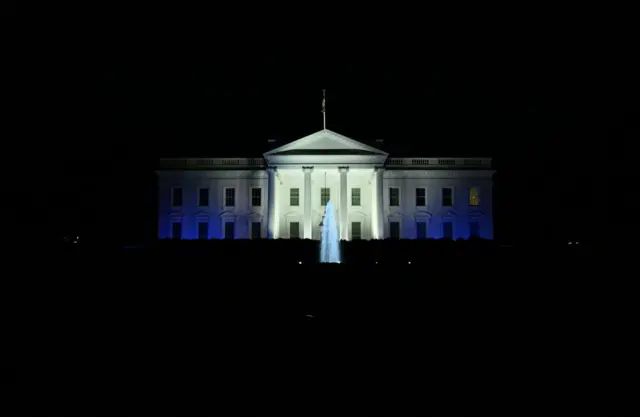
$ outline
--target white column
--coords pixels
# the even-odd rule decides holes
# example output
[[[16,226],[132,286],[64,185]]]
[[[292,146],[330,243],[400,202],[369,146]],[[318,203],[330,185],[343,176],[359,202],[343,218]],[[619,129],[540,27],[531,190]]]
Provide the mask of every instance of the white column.
[[[371,214],[370,218],[371,238],[374,239],[380,239],[380,233],[378,225],[378,206],[377,183],[378,185],[377,169],[373,168],[372,176],[370,184],[372,185],[371,190]]]
[[[312,210],[311,212],[312,205],[311,174],[313,170],[313,167],[303,167],[304,177],[304,233],[303,237],[306,239],[312,239]]]
[[[235,233],[237,238],[248,238],[250,235],[250,225],[243,214],[251,212],[251,196],[250,181],[245,178],[237,178],[236,201],[236,208],[239,209],[236,213],[237,217],[235,228]]]
[[[384,209],[383,201],[384,203],[383,185],[383,174],[384,168],[380,167],[375,167],[375,182],[374,199],[373,197],[374,205],[372,215],[372,219],[374,223],[375,233],[374,237],[377,239],[385,239],[384,228]]]
[[[347,167],[339,167],[340,177],[340,238],[348,241],[348,204],[347,200],[348,196],[347,181],[347,175],[349,168]]]
[[[276,185],[277,177],[276,179],[277,167],[267,167],[268,177],[268,195],[267,199],[268,203],[267,222],[267,236],[269,239],[273,239],[277,237],[276,228],[276,210],[275,206],[276,198]]]

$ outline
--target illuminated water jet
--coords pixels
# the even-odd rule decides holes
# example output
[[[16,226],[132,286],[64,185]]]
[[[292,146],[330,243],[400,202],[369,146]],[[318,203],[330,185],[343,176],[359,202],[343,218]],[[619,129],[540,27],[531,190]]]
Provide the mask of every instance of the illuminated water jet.
[[[341,263],[340,254],[340,244],[334,207],[331,201],[328,201],[326,205],[324,218],[321,224],[322,228],[320,256],[320,262],[327,263]]]

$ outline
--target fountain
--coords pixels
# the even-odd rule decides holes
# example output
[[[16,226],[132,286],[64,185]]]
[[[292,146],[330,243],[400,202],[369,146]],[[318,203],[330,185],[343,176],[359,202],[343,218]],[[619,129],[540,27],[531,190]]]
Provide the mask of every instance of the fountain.
[[[340,254],[340,241],[339,241],[337,224],[333,205],[331,201],[328,201],[326,205],[325,212],[322,223],[319,225],[322,227],[320,257],[320,262],[325,263],[341,263]]]

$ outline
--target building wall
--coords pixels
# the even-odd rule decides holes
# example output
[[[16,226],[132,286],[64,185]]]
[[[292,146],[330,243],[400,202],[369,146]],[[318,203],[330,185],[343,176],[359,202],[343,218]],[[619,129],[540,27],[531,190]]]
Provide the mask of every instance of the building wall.
[[[459,171],[393,170],[384,172],[383,189],[383,207],[384,219],[383,223],[385,236],[389,236],[390,222],[395,221],[400,223],[400,238],[416,239],[417,235],[417,221],[423,221],[427,223],[427,238],[441,238],[443,234],[443,223],[448,221],[453,223],[453,238],[469,238],[470,230],[469,221],[475,221],[479,222],[480,238],[493,239],[492,202],[492,179],[473,171]],[[473,187],[478,188],[480,193],[480,206],[469,206],[469,190]],[[442,195],[442,188],[453,188],[453,206],[443,206]],[[393,186],[400,189],[400,206],[390,206],[390,190]],[[416,206],[416,188],[426,188],[426,205],[420,207]]]
[[[187,239],[198,239],[198,222],[208,222],[209,238],[222,238],[224,234],[224,221],[235,221],[235,238],[250,238],[250,225],[252,221],[261,221],[262,236],[266,238],[267,186],[267,176],[265,171],[251,170],[230,170],[228,171],[171,171],[161,172],[159,176],[158,204],[159,210],[158,238],[171,238],[171,223],[175,221],[182,221],[182,238]],[[171,187],[183,187],[183,207],[171,207]],[[209,205],[205,207],[197,207],[198,188],[209,188]],[[226,207],[224,201],[224,191],[226,187],[235,187],[235,207]],[[251,191],[253,187],[262,189],[261,206],[251,206]]]
[[[182,238],[195,240],[198,236],[198,222],[208,222],[209,238],[223,238],[225,221],[235,221],[235,238],[249,238],[251,221],[261,221],[262,238],[267,236],[268,181],[266,170],[216,170],[212,171],[159,171],[158,238],[171,238],[172,222],[182,221]],[[401,226],[401,238],[417,238],[417,221],[427,222],[427,237],[441,238],[443,221],[452,221],[454,238],[467,238],[470,232],[468,223],[472,220],[479,222],[481,238],[493,238],[492,203],[492,179],[482,172],[434,170],[386,170],[383,175],[383,220],[384,236],[389,237],[389,225],[391,221],[399,221]],[[305,183],[302,168],[279,168],[275,191],[276,201],[275,238],[289,238],[289,223],[296,221],[300,223],[300,236],[304,237]],[[363,240],[372,238],[372,222],[377,211],[374,207],[374,174],[372,168],[350,168],[347,174],[347,226],[351,237],[351,223],[357,221],[361,222]],[[336,209],[336,217],[341,224],[340,174],[336,168],[319,169],[315,167],[311,175],[311,191],[312,239],[320,239],[320,223],[325,210],[320,201],[322,187],[330,188],[331,199]],[[171,207],[171,187],[183,187],[183,207]],[[225,187],[234,187],[236,191],[236,203],[234,207],[224,207],[224,191]],[[442,207],[442,187],[451,187],[454,191],[453,207]],[[209,207],[197,207],[198,188],[209,188]],[[469,187],[477,187],[480,191],[480,205],[476,207],[468,204]],[[415,188],[426,187],[426,207],[416,207]],[[391,186],[400,188],[400,206],[390,207],[389,195]],[[261,206],[251,206],[251,190],[254,186],[262,190]],[[290,205],[290,188],[300,188],[298,207]],[[352,206],[352,188],[361,188],[361,206]]]

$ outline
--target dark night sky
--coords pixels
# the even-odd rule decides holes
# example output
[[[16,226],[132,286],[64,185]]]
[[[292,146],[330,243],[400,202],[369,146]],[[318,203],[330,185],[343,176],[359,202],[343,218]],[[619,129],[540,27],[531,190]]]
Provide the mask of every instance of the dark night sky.
[[[636,63],[623,34],[565,27],[561,31],[538,25],[517,29],[522,21],[509,25],[446,26],[432,17],[421,23],[394,19],[395,24],[377,25],[367,19],[339,21],[333,18],[324,32],[316,20],[305,19],[293,25],[265,19],[269,24],[255,25],[250,20],[239,26],[218,16],[211,23],[158,25],[130,30],[115,24],[90,28],[48,27],[29,36],[23,57],[21,103],[38,118],[25,120],[24,140],[19,140],[15,150],[31,156],[40,168],[26,176],[25,185],[37,178],[44,190],[18,189],[22,200],[31,202],[29,210],[18,210],[19,225],[41,217],[38,227],[49,232],[75,229],[89,235],[121,236],[126,240],[138,240],[154,233],[153,168],[157,156],[201,156],[261,154],[272,137],[282,144],[321,129],[321,89],[328,89],[328,128],[363,142],[383,137],[394,153],[421,156],[493,156],[496,169],[496,235],[504,240],[519,240],[532,233],[558,237],[592,233],[593,211],[603,215],[608,197],[601,197],[605,179],[595,176],[594,161],[604,168],[637,134],[638,87]]]

